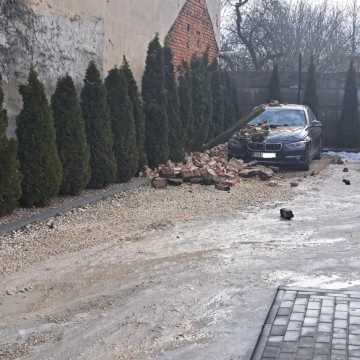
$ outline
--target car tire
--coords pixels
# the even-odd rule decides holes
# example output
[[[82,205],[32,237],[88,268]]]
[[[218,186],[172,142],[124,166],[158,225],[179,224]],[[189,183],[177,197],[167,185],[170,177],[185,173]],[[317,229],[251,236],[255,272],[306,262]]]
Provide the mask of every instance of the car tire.
[[[314,159],[319,160],[321,159],[321,153],[322,145],[322,141],[320,141],[319,145],[318,150],[314,158]]]
[[[310,149],[307,149],[304,157],[305,157],[304,163],[301,166],[301,170],[306,171],[308,171],[310,168],[311,160]]]

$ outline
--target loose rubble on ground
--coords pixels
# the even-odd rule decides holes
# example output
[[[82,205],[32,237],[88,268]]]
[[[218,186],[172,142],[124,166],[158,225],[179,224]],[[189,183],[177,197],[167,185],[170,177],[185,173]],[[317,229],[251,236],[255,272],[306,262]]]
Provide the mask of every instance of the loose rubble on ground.
[[[234,186],[240,183],[243,178],[257,178],[264,181],[269,180],[280,170],[277,167],[260,165],[255,161],[247,163],[240,159],[235,159],[227,160],[227,144],[223,144],[203,152],[195,152],[188,156],[184,163],[174,163],[170,161],[153,170],[148,167],[145,171],[144,175],[152,180],[152,186],[157,189],[163,189],[169,186],[179,186],[185,183],[209,185],[214,185],[218,190],[229,191]]]

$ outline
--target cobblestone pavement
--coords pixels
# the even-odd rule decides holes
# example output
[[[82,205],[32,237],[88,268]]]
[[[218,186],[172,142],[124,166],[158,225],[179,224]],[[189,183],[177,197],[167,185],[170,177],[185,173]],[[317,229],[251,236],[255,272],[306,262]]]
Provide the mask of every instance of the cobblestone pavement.
[[[302,289],[280,288],[277,293],[253,356],[251,360],[290,360],[295,359],[308,360],[351,360],[360,359],[360,292],[346,291],[306,290]]]

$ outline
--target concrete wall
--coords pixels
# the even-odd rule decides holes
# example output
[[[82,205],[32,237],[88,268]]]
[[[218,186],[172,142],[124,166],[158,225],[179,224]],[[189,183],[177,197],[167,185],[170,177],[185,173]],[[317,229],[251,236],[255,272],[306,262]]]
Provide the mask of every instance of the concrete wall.
[[[0,0],[0,70],[4,79],[7,106],[12,119],[19,110],[22,104],[17,91],[18,84],[24,82],[31,63],[35,64],[41,78],[45,83],[49,94],[53,91],[56,79],[67,72],[74,77],[76,83],[80,86],[89,61],[95,59],[101,69],[105,71],[116,65],[121,64],[123,55],[127,56],[138,80],[141,80],[148,44],[156,32],[164,39],[177,17],[186,0],[22,0]],[[220,14],[220,0],[206,0],[217,38],[219,38]],[[13,125],[8,132],[13,134]]]
[[[319,120],[323,122],[324,146],[336,146],[336,140],[338,129],[338,123],[341,111],[346,75],[345,73],[335,73],[333,74],[318,74],[317,81],[319,101],[319,111],[320,109]],[[243,72],[239,73],[233,73],[232,76],[236,84],[238,91],[239,105],[242,113],[245,113],[255,106],[263,103],[268,100],[268,86],[271,74],[259,72]],[[282,101],[288,103],[296,103],[298,91],[298,73],[281,73],[281,87]],[[306,74],[303,74],[303,79],[302,88],[305,89],[305,84]],[[357,82],[360,82],[360,74]],[[303,90],[301,95],[305,94]]]

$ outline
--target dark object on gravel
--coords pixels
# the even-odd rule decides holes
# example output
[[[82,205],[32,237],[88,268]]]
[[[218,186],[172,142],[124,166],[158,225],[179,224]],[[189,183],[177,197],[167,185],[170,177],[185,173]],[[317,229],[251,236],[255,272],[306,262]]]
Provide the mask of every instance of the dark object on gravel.
[[[351,185],[351,181],[347,179],[343,179],[343,183],[346,185]]]
[[[281,218],[286,220],[290,220],[294,218],[294,214],[292,210],[284,208],[283,207],[280,211]]]
[[[170,178],[168,179],[167,180],[169,185],[172,186],[181,186],[183,184],[183,180],[182,179],[174,178]]]
[[[348,173],[349,171],[349,169],[348,168],[344,168],[343,171],[344,173]]]
[[[231,188],[228,184],[221,183],[217,183],[216,185],[215,183],[215,188],[218,190],[223,191],[230,192]]]
[[[151,183],[152,183],[153,188],[158,189],[165,189],[167,186],[167,179],[158,177],[157,177],[153,179]]]
[[[291,182],[290,185],[290,186],[294,188],[299,186],[299,183],[295,182]]]
[[[190,182],[192,184],[202,184],[203,180],[203,178],[201,177],[195,177],[191,179]]]

